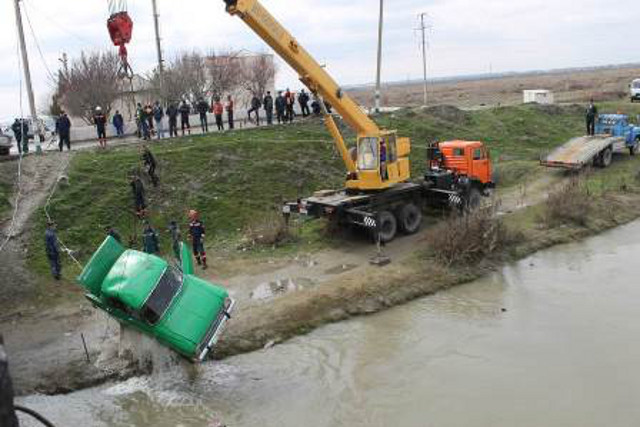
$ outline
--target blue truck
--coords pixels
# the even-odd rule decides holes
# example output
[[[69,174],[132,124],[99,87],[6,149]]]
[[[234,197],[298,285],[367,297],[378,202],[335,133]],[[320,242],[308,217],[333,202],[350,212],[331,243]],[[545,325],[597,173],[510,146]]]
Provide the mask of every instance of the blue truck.
[[[555,167],[569,169],[579,169],[591,165],[604,168],[611,164],[614,152],[628,151],[633,157],[640,149],[640,126],[631,124],[627,115],[623,114],[600,114],[596,120],[595,129],[595,135],[573,138],[566,143],[558,147],[541,160],[541,164],[548,167]]]

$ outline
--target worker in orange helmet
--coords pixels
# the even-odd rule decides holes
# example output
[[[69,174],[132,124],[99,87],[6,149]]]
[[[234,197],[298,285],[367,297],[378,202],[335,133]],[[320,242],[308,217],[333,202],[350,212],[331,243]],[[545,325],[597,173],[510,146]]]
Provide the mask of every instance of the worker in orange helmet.
[[[204,246],[205,228],[199,217],[199,213],[195,210],[190,210],[188,215],[190,220],[189,227],[189,236],[191,240],[193,252],[198,265],[202,265],[203,269],[208,269],[207,263],[206,252]]]

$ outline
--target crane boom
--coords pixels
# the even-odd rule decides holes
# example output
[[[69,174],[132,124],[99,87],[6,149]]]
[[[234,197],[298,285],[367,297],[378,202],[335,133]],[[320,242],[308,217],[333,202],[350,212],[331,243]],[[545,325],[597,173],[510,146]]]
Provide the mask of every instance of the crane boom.
[[[357,133],[356,158],[352,157],[332,116],[325,111],[325,123],[334,140],[349,173],[345,185],[348,190],[367,191],[384,190],[398,183],[405,182],[410,178],[409,158],[410,142],[408,138],[397,137],[396,132],[380,129],[376,123],[368,117],[356,102],[343,91],[337,83],[326,71],[262,5],[259,0],[224,0],[227,12],[238,16],[286,62],[297,72],[302,82],[323,101],[327,101]]]
[[[325,70],[268,11],[262,6],[258,0],[241,0],[231,1],[225,0],[228,12],[233,15],[237,15],[250,27],[292,67],[299,75],[301,80],[311,91],[320,95],[334,107],[347,123],[359,133],[373,136],[380,133],[378,126],[364,113],[356,102],[343,92],[339,85]]]

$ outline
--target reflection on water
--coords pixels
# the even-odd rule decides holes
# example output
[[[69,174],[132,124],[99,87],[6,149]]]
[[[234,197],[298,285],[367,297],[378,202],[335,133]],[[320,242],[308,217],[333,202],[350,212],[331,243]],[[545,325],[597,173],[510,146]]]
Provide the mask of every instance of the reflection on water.
[[[588,426],[632,426],[640,419],[640,407],[635,403],[640,393],[640,348],[635,339],[640,333],[637,304],[640,294],[635,267],[636,254],[640,252],[640,222],[582,243],[542,252],[481,280],[379,314],[331,325],[273,348],[202,366],[196,380],[180,369],[57,397],[30,396],[19,401],[50,416],[59,425],[132,426],[210,426],[221,420],[228,426]]]

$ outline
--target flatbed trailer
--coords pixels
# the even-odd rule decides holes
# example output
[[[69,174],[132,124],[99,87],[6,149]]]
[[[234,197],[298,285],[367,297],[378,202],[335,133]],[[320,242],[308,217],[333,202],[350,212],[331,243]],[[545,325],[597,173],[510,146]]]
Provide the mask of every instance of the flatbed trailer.
[[[542,166],[575,170],[579,170],[586,166],[592,166],[607,167],[611,162],[613,153],[622,151],[626,148],[625,139],[622,137],[614,137],[607,135],[597,135],[595,136],[586,136],[573,138],[564,144],[554,149],[551,153],[541,160]]]

